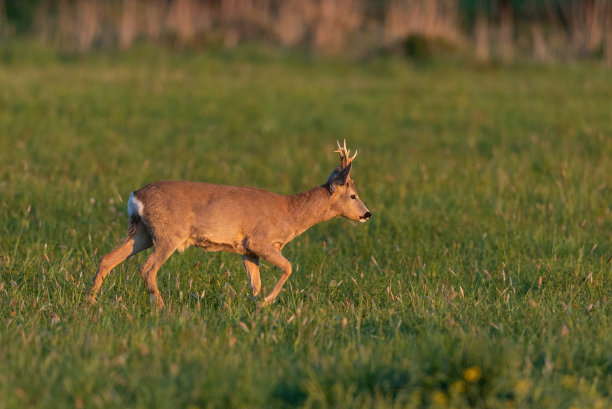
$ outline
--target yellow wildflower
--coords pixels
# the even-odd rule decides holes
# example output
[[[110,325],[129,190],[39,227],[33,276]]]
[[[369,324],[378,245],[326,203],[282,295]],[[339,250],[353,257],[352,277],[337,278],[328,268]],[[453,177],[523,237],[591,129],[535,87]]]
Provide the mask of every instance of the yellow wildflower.
[[[438,405],[446,405],[447,401],[447,397],[444,392],[443,392],[439,390],[436,390],[432,393],[431,398],[434,403]]]
[[[466,389],[466,384],[463,380],[459,380],[455,382],[450,386],[450,388],[451,392],[458,395],[464,393]]]
[[[523,396],[527,395],[530,391],[531,387],[531,382],[526,379],[522,379],[517,382],[517,383],[515,387],[515,390],[517,394]]]
[[[474,383],[481,379],[482,373],[482,372],[480,368],[474,366],[469,368],[464,371],[463,376],[464,378],[467,382]]]
[[[576,384],[576,380],[574,376],[570,375],[565,375],[561,380],[561,384],[564,388],[568,389],[572,389]]]

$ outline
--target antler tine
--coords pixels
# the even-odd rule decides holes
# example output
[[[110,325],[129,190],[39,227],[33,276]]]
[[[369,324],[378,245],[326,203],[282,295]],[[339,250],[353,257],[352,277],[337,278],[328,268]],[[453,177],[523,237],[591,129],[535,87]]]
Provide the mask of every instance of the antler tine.
[[[338,150],[333,151],[339,153],[341,157],[344,157],[348,155],[346,155],[347,153],[346,142],[345,139],[342,147],[339,143],[339,141],[337,141]]]
[[[357,154],[357,150],[355,153],[351,158],[350,155],[350,151],[346,146],[346,141],[344,138],[343,142],[343,146],[340,145],[338,140],[337,142],[338,150],[333,151],[339,153],[341,161],[341,167],[343,168],[349,165],[356,156]]]

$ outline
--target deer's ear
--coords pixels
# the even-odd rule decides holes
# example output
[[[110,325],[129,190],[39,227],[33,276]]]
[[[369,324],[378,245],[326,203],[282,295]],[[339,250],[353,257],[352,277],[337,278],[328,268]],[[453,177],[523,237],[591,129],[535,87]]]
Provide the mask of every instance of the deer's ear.
[[[339,169],[335,169],[329,177],[328,179],[327,186],[330,193],[333,193],[337,187],[345,185],[349,177],[350,172],[352,165],[350,162],[346,167]]]

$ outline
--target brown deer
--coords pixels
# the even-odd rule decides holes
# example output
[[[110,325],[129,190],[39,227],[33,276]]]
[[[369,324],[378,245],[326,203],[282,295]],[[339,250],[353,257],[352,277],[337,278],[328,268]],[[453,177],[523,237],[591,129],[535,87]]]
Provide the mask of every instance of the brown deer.
[[[372,215],[359,198],[350,175],[352,164],[357,152],[350,158],[345,141],[343,146],[338,145],[341,163],[331,174],[325,184],[313,188],[309,191],[290,196],[276,194],[258,188],[227,186],[199,182],[177,181],[162,181],[150,184],[131,194],[127,206],[130,220],[127,237],[118,247],[102,257],[88,297],[91,302],[95,301],[103,281],[114,267],[136,253],[151,247],[156,247],[140,268],[140,273],[159,309],[165,308],[156,281],[156,275],[162,265],[175,250],[182,252],[187,247],[196,246],[208,251],[224,251],[242,254],[243,263],[249,278],[254,297],[258,297],[261,287],[259,268],[259,258],[279,267],[282,271],[282,275],[271,292],[260,303],[266,306],[274,301],[292,271],[291,263],[280,253],[286,244],[315,224],[340,216],[365,223]]]

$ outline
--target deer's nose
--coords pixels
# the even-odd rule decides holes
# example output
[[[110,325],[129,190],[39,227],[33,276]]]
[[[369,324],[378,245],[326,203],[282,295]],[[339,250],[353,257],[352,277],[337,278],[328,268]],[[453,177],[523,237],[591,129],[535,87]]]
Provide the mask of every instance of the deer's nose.
[[[371,216],[371,212],[367,211],[364,215],[360,216],[360,221],[364,221],[363,222],[368,220]]]

